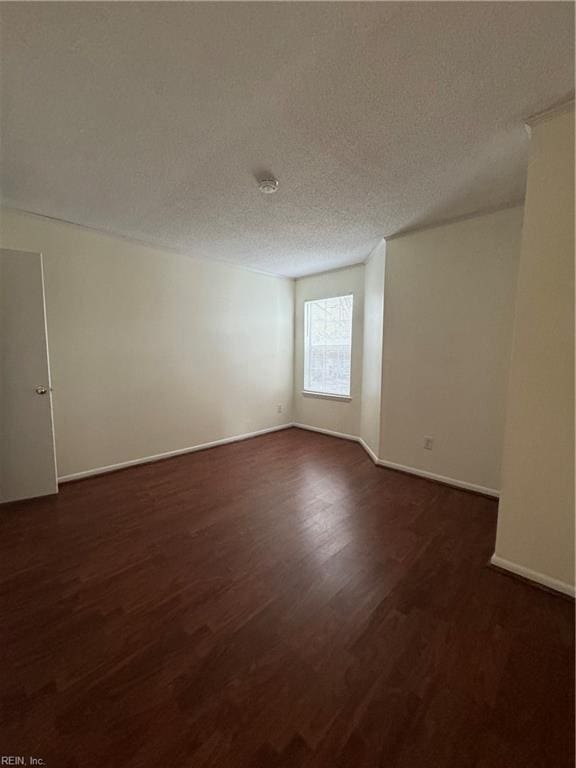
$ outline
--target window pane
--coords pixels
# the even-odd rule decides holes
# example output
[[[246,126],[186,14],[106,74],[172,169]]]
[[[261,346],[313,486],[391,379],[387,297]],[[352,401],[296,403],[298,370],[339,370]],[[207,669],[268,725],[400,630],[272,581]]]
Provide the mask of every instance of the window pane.
[[[305,337],[304,388],[309,391],[327,394],[350,396],[352,319],[353,295],[305,302]]]

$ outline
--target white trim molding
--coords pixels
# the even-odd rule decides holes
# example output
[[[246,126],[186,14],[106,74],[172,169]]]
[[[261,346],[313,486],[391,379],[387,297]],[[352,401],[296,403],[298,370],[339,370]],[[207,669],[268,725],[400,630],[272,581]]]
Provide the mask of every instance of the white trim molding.
[[[482,486],[454,479],[412,467],[379,459],[374,452],[361,437],[301,423],[290,423],[285,424],[189,447],[87,470],[58,477],[58,483],[63,483],[112,472],[130,467],[153,462],[252,438],[293,427],[359,443],[376,465],[440,482],[450,486],[467,490],[498,498],[499,491]]]
[[[349,395],[340,395],[329,393],[325,393],[317,392],[306,390],[302,390],[301,395],[305,397],[310,397],[328,399],[332,400],[350,402],[353,398]]]
[[[367,452],[369,456],[376,465],[379,465],[380,461],[377,456],[367,443],[360,437],[357,440],[364,450]]]
[[[293,427],[292,423],[285,424],[252,432],[251,432],[185,448],[149,456],[83,471],[58,477],[58,482],[63,483],[88,477],[103,474],[130,467],[153,462],[185,454],[203,450],[244,440]]]
[[[574,598],[576,595],[576,587],[508,560],[494,554],[490,560],[490,564],[499,569],[505,570],[530,581]]]
[[[430,472],[425,470],[392,462],[386,460],[378,459],[377,463],[381,466],[397,470],[435,481],[458,488],[471,491],[496,498],[499,498],[500,494],[498,490],[479,485]]]
[[[312,426],[300,423],[295,423],[291,425],[297,428],[321,433],[340,438],[358,442],[367,453],[376,465],[410,474],[439,482],[454,487],[475,492],[495,498],[499,498],[500,494],[498,490],[440,475],[425,470],[380,459],[361,437],[322,428]]]
[[[357,442],[361,439],[357,436],[352,435],[331,430],[313,426],[300,423],[294,423],[290,425],[296,428],[319,433],[331,436],[356,442]]]

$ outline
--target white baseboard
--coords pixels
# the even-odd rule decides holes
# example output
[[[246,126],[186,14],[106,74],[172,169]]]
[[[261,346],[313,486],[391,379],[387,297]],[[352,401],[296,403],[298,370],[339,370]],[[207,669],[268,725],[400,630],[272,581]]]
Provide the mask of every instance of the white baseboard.
[[[290,426],[301,429],[315,432],[339,438],[353,441],[357,442],[361,439],[357,436],[317,427],[300,423],[294,423]]]
[[[493,566],[510,572],[541,585],[572,597],[576,597],[576,587],[546,575],[520,565],[493,554],[490,562]]]
[[[156,461],[248,439],[269,433],[294,427],[356,442],[360,444],[376,465],[394,469],[425,478],[435,480],[459,488],[470,490],[498,498],[499,492],[493,489],[453,479],[408,466],[398,464],[380,459],[376,455],[361,437],[300,423],[287,423],[281,425],[214,441],[185,448],[96,468],[58,477],[58,483],[63,483],[110,472],[129,467]]]
[[[487,495],[499,497],[498,491],[411,467],[379,459],[361,437],[299,423],[287,423],[281,425],[172,451],[62,476],[58,478],[58,482],[62,483],[98,475],[129,467],[135,466],[245,440],[262,435],[294,427],[352,441],[359,443],[376,465],[399,470],[411,474],[438,481],[456,487],[479,492]],[[493,555],[490,561],[492,565],[569,596],[576,597],[576,587],[497,556]]]
[[[376,465],[380,465],[380,461],[377,456],[367,443],[363,439],[359,437],[357,440],[364,450],[367,452],[369,456]]]
[[[500,494],[498,490],[440,475],[413,467],[379,459],[375,453],[361,437],[322,428],[312,426],[300,423],[295,423],[291,426],[357,442],[362,446],[376,465],[401,471],[406,473],[433,480],[458,488],[472,491],[493,497],[499,498]]]
[[[403,465],[380,459],[376,462],[381,466],[401,471],[421,477],[437,481],[454,487],[472,491],[493,497],[499,498],[500,492],[494,489],[444,476],[409,466]]]
[[[282,425],[226,438],[185,448],[123,462],[115,464],[83,471],[58,477],[58,482],[63,483],[88,477],[106,473],[129,467],[153,462],[177,456],[248,439],[262,435],[286,429],[292,427],[293,423],[287,423]]]

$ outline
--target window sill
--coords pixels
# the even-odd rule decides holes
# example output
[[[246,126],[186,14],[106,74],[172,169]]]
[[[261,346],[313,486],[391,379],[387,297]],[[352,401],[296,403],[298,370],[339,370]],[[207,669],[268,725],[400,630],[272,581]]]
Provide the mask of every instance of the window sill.
[[[304,390],[300,393],[305,397],[309,397],[325,399],[348,402],[352,400],[351,396],[340,395],[336,394],[322,393]]]

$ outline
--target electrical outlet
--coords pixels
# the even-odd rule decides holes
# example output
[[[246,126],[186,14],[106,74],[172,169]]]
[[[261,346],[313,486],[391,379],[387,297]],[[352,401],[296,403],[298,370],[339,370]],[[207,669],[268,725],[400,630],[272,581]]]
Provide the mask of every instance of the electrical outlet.
[[[277,407],[277,413],[280,414],[283,412],[283,406],[280,404],[278,404]]]
[[[433,448],[433,444],[434,440],[432,436],[427,436],[425,437],[424,438],[424,448],[427,450],[432,450]]]

